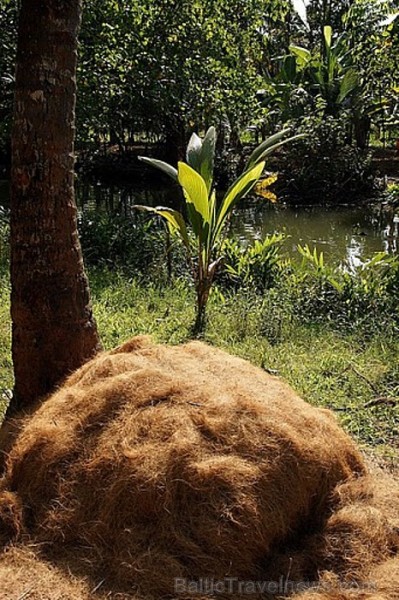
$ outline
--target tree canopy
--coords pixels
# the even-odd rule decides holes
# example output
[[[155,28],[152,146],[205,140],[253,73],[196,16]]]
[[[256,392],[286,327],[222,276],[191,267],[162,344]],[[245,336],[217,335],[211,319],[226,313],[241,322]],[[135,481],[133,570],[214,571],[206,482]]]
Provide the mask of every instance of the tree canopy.
[[[351,111],[354,122],[366,117],[380,123],[394,121],[398,103],[397,61],[398,57],[398,0],[309,0],[300,3],[287,0],[160,0],[86,0],[84,9],[79,51],[77,125],[79,143],[109,141],[122,149],[144,138],[184,146],[192,131],[204,131],[210,124],[227,125],[232,134],[241,132],[250,125],[262,124],[271,129],[316,108],[326,102],[328,115]],[[18,4],[17,0],[0,0],[0,27],[3,33],[0,43],[0,137],[4,142],[9,135]],[[312,59],[305,66],[299,54],[292,51],[292,46],[303,48]],[[331,54],[326,51],[325,26],[331,27]],[[354,86],[353,69],[358,73]],[[346,74],[352,66],[352,76]],[[304,106],[298,112],[298,102]]]

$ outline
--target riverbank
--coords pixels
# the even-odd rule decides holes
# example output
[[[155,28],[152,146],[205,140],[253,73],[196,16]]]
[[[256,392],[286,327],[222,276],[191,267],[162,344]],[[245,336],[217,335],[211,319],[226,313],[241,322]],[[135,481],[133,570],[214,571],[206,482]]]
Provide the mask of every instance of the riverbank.
[[[107,183],[120,183],[140,185],[146,185],[156,183],[166,185],[170,183],[169,179],[160,172],[148,169],[138,160],[138,156],[153,156],[168,161],[163,145],[147,143],[128,147],[122,151],[116,146],[110,145],[77,149],[75,166],[78,174],[91,180],[99,181]],[[399,180],[399,154],[395,148],[376,147],[368,150],[371,157],[371,171],[375,177]],[[228,177],[230,170],[232,175],[236,175],[239,168],[243,166],[244,157],[250,152],[252,145],[239,151],[230,150],[220,157],[217,166],[222,183]],[[7,179],[10,174],[10,155],[2,153],[0,157],[0,179]],[[280,162],[278,155],[269,159],[270,164],[278,170]]]

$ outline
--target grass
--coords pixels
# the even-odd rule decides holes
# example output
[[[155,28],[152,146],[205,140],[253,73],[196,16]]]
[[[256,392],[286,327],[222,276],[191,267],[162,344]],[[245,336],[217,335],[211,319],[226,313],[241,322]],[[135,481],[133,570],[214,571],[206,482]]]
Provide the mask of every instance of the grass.
[[[205,341],[249,360],[260,367],[284,378],[305,399],[312,404],[332,409],[337,415],[342,424],[364,447],[385,459],[397,461],[399,433],[399,406],[383,403],[372,407],[366,404],[378,397],[399,397],[399,339],[392,334],[377,334],[366,339],[359,333],[343,334],[321,324],[305,325],[289,319],[275,298],[254,296],[242,291],[226,299],[216,292],[210,299],[208,327],[204,336]],[[94,308],[104,347],[108,349],[135,335],[148,333],[157,342],[176,344],[189,340],[194,316],[194,292],[184,281],[176,280],[173,285],[160,286],[150,282],[140,283],[118,273],[95,269],[90,276]],[[0,298],[0,390],[12,388],[12,374],[10,352],[10,328],[7,281],[3,276]]]

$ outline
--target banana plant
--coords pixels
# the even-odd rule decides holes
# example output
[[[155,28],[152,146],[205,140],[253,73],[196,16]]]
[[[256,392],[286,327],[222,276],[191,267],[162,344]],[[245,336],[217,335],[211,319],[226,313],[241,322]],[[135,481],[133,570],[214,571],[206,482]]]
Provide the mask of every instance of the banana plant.
[[[290,55],[296,59],[296,68],[293,73],[301,73],[305,85],[308,84],[315,94],[323,98],[326,104],[326,113],[336,116],[342,108],[346,100],[355,94],[360,85],[359,75],[351,60],[351,56],[344,36],[339,37],[333,45],[333,29],[327,24],[323,29],[323,52],[321,56],[306,49],[295,45],[290,46]]]
[[[171,233],[180,239],[186,250],[188,261],[191,267],[197,296],[197,313],[194,328],[195,335],[201,333],[205,325],[206,309],[211,288],[218,268],[222,260],[221,249],[225,226],[236,204],[249,193],[261,177],[265,164],[266,157],[282,145],[303,136],[288,137],[289,130],[285,129],[270,137],[257,147],[249,157],[245,170],[228,189],[221,201],[217,200],[214,184],[214,167],[216,140],[216,129],[210,126],[202,140],[197,134],[193,133],[188,144],[186,154],[186,162],[179,162],[177,169],[165,162],[147,157],[138,157],[141,161],[159,169],[181,185],[185,201],[189,228],[181,212],[167,207],[158,206],[154,208],[146,206],[137,206],[136,208],[152,212],[164,218]]]

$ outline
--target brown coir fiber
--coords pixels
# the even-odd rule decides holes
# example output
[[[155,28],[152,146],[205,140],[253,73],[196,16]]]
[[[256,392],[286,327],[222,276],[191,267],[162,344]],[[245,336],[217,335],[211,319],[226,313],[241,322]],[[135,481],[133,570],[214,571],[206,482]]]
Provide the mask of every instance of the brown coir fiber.
[[[38,558],[36,552],[28,548],[21,548],[11,547],[6,549],[0,557],[0,600],[93,600],[94,596],[90,593],[93,588],[89,583],[82,578],[78,578]]]
[[[346,582],[366,580],[376,567],[397,562],[397,490],[389,479],[390,492],[385,495],[368,475],[356,446],[340,428],[330,412],[308,406],[286,384],[239,359],[200,343],[171,347],[153,345],[145,338],[136,338],[114,351],[102,354],[73,374],[66,383],[22,424],[6,460],[0,495],[0,540],[34,544],[42,556],[90,578],[93,583],[106,579],[103,587],[148,598],[174,596],[174,578],[198,579],[236,577],[242,580],[278,580],[281,576],[298,581],[314,581],[324,578]],[[330,592],[307,592],[303,598],[328,593],[328,598],[350,598],[345,591]],[[0,591],[3,574],[0,560]]]

